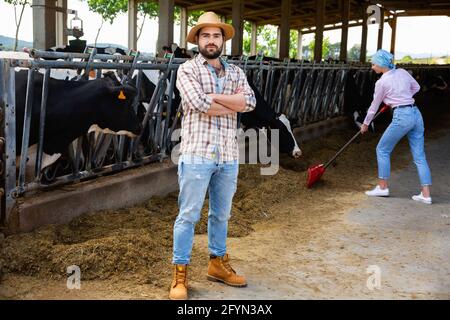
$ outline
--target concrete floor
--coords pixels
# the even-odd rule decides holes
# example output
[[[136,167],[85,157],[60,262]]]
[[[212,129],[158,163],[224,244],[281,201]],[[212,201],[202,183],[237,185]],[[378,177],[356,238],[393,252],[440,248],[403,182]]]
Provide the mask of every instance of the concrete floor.
[[[281,240],[298,231],[287,226],[257,231],[258,236],[251,235],[243,239],[229,239],[230,247],[247,258],[236,257],[234,266],[248,277],[248,287],[241,289],[203,281],[192,284],[191,299],[383,299],[450,299],[450,131],[446,131],[443,136],[428,143],[426,150],[433,177],[433,206],[411,201],[411,195],[418,192],[418,179],[416,169],[412,162],[406,169],[393,172],[391,182],[391,198],[378,198],[360,197],[358,205],[325,227],[317,237],[313,237],[309,243],[298,245]],[[267,251],[262,254],[255,250],[255,241],[267,240]],[[206,239],[199,238],[202,247]],[[252,251],[254,259],[247,259]],[[380,282],[375,282],[376,273]],[[261,241],[256,246],[262,246]]]
[[[243,238],[228,238],[228,246],[234,268],[248,277],[247,288],[234,288],[208,281],[202,276],[189,281],[191,299],[255,299],[450,299],[450,130],[445,130],[438,139],[427,139],[427,154],[434,181],[432,192],[434,202],[431,206],[414,202],[410,198],[418,189],[418,180],[415,167],[412,163],[403,169],[393,172],[391,182],[391,198],[368,198],[362,191],[377,180],[373,178],[367,180],[367,186],[361,186],[361,192],[352,191],[329,195],[334,201],[324,201],[318,209],[322,214],[307,211],[303,216],[295,214],[303,204],[305,197],[301,195],[281,204],[285,213],[282,218],[256,224],[255,231]],[[128,281],[83,281],[83,290],[67,290],[65,279],[57,280],[11,275],[6,275],[0,287],[0,299],[167,299],[167,286],[155,287]],[[196,235],[195,245],[199,251],[207,248],[207,235]],[[378,277],[379,282],[371,281]],[[202,272],[206,272],[206,264]]]

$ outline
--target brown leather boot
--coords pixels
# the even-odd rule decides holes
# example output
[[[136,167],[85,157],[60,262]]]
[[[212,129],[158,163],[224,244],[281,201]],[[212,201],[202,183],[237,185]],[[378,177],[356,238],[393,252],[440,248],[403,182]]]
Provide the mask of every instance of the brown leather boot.
[[[222,282],[228,285],[236,287],[243,287],[247,286],[246,280],[244,276],[237,275],[235,271],[231,266],[229,262],[229,256],[230,255],[226,254],[222,257],[211,257],[208,266],[207,279],[211,281],[215,281]]]
[[[185,300],[188,298],[187,289],[188,285],[187,276],[187,265],[174,265],[173,278],[170,289],[169,298],[169,299],[174,300]]]

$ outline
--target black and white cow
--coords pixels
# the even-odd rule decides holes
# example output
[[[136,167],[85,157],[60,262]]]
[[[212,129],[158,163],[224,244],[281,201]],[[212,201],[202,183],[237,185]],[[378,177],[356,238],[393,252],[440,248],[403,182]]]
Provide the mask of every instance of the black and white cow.
[[[355,125],[360,128],[364,120],[367,113],[367,110],[372,102],[375,82],[378,77],[372,70],[364,70],[352,69],[348,71],[345,85],[344,98],[344,112],[353,118]],[[375,132],[375,125],[373,121],[369,127],[370,131]]]
[[[107,76],[103,78],[87,81],[75,81],[59,80],[50,78],[46,110],[43,150],[46,155],[59,155],[66,151],[71,142],[91,130],[134,137],[140,133],[141,125],[132,107],[132,103],[137,91],[132,85],[122,85],[112,77]],[[16,72],[16,150],[18,156],[21,152],[27,85],[27,70]],[[35,145],[39,138],[39,128],[41,97],[43,78],[42,73],[34,72],[34,90],[29,140],[29,146]],[[43,164],[43,168],[57,160],[53,159],[51,163]]]
[[[421,91],[424,92],[430,91],[438,93],[449,91],[449,87],[448,83],[450,80],[450,72],[445,70],[441,70],[418,70],[412,73],[413,77],[414,77],[421,87]]]
[[[273,109],[271,109],[260,92],[250,80],[249,83],[255,94],[256,100],[256,106],[254,110],[250,112],[241,114],[241,124],[246,128],[262,128],[264,127],[271,130],[275,129],[279,129],[279,152],[286,153],[295,158],[299,158],[302,154],[302,153],[292,132],[289,121],[284,114],[277,115]]]
[[[255,92],[257,102],[255,110],[251,112],[241,114],[241,123],[245,129],[250,128],[258,128],[277,129],[279,130],[280,146],[280,152],[286,153],[295,158],[301,157],[302,152],[299,147],[292,132],[289,121],[284,114],[277,115],[269,106],[255,86],[249,81],[250,85]],[[143,120],[147,107],[142,107],[149,103],[156,87],[155,84],[157,78],[155,75],[151,76],[147,74],[145,77],[142,77],[141,87],[139,100],[140,104],[138,108],[138,117]],[[181,99],[178,91],[175,86],[173,97],[171,113],[172,117],[168,120],[170,126],[176,113],[177,108],[182,100]],[[146,128],[142,136],[144,142],[148,134],[148,128]],[[166,100],[168,92],[166,92]]]

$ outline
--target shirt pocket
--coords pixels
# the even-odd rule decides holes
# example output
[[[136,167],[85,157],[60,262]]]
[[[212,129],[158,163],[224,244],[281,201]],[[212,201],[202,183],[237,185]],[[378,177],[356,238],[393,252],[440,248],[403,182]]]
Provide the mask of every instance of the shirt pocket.
[[[207,74],[202,74],[201,78],[200,76],[201,86],[205,94],[208,94],[215,93],[214,83],[215,83],[213,78],[211,75]]]

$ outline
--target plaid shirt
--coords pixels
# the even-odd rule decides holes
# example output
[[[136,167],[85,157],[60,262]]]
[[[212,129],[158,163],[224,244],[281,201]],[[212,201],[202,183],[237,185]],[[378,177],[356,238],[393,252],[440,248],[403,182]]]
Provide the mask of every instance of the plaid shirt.
[[[180,92],[182,106],[184,114],[182,122],[180,154],[192,154],[211,159],[215,158],[216,146],[221,161],[227,161],[238,160],[237,125],[237,113],[219,116],[210,116],[205,113],[211,108],[212,99],[207,94],[211,93],[234,94],[240,88],[245,97],[246,105],[244,112],[253,111],[256,105],[256,99],[253,91],[249,85],[243,71],[238,67],[227,63],[220,59],[225,68],[225,81],[221,92],[216,74],[203,56],[199,53],[196,57],[182,64],[178,69],[176,85]]]

